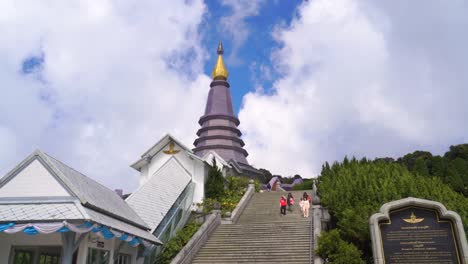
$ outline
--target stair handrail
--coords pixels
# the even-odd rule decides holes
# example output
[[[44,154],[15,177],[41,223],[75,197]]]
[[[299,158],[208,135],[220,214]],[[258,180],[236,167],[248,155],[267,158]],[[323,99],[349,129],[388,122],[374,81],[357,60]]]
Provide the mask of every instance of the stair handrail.
[[[236,224],[241,215],[255,192],[255,185],[251,182],[248,186],[247,190],[239,202],[236,207],[232,212],[230,219],[231,224]]]
[[[192,261],[198,253],[201,248],[205,245],[209,238],[216,229],[221,223],[221,217],[220,212],[213,211],[203,224],[184,247],[180,250],[178,254],[172,259],[171,264],[188,264],[192,262]]]
[[[310,242],[309,245],[309,264],[315,263],[314,262],[313,252],[314,244],[314,235],[313,222],[314,212],[313,208],[310,208],[312,212],[310,215],[311,215],[309,231]],[[310,207],[312,207],[311,205]]]

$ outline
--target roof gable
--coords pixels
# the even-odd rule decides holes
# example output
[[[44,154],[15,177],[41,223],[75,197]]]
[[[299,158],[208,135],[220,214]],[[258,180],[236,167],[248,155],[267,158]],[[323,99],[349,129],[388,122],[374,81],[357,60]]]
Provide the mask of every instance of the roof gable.
[[[21,198],[32,197],[38,198],[43,197],[51,198],[56,197],[67,197],[74,196],[71,191],[44,160],[37,155],[30,155],[13,170],[0,180],[0,197],[4,198],[21,197]]]
[[[129,197],[127,199],[128,204],[138,213],[149,226],[154,231],[179,196],[191,180],[191,176],[188,172],[174,156],[173,156],[157,171],[152,175],[150,179]]]
[[[165,150],[172,141],[177,147],[176,151],[181,150],[198,161],[203,162],[203,160],[197,156],[193,154],[192,150],[188,148],[183,144],[175,138],[169,134],[167,134],[145,152],[142,154],[140,159],[132,164],[131,167],[139,171],[141,170],[141,168],[150,163],[152,157],[156,156],[159,153]]]

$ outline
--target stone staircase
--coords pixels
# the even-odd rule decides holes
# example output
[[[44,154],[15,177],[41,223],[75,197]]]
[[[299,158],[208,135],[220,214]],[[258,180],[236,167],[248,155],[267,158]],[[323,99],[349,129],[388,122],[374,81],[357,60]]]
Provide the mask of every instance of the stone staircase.
[[[282,194],[287,195],[283,192],[266,192],[264,193],[255,193],[239,219],[238,224],[232,224],[220,225],[215,231],[204,246],[200,250],[192,263],[305,263],[309,263],[310,246],[312,237],[310,233],[312,213],[307,219],[302,217],[298,203],[303,192],[292,192],[296,202],[292,213],[288,211],[286,216],[280,216],[279,201]]]

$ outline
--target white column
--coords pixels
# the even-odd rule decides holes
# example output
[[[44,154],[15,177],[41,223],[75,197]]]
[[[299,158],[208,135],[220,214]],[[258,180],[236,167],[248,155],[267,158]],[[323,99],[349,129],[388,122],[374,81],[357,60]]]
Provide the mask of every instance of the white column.
[[[72,262],[73,254],[75,250],[75,241],[76,233],[72,232],[66,232],[61,234],[62,240],[62,264],[71,264]]]

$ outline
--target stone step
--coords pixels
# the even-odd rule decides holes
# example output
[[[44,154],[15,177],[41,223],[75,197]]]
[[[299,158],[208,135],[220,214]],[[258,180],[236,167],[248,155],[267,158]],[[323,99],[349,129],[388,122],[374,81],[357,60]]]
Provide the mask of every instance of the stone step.
[[[252,237],[273,238],[294,237],[309,237],[311,233],[307,232],[276,232],[268,234],[269,233],[245,232],[240,233],[238,232],[216,232],[211,236],[216,237],[223,237],[227,236],[238,237],[246,237],[244,236]]]
[[[270,244],[266,247],[265,244],[254,244],[250,245],[240,244],[228,244],[230,245],[222,244],[223,245],[215,244],[207,244],[203,247],[203,251],[205,249],[230,249],[241,250],[245,248],[256,249],[261,250],[267,248],[278,248],[278,246],[281,246],[285,244],[283,243],[278,243],[274,244]],[[305,249],[309,250],[309,244],[299,244],[290,246],[288,245],[284,246],[285,250],[287,248],[293,247],[291,248]]]
[[[228,225],[225,226],[238,225],[240,225],[245,226],[250,224],[259,226],[257,225],[279,224],[283,223],[288,224],[293,224],[310,223],[312,219],[312,218],[309,214],[309,217],[302,217],[302,215],[296,214],[298,215],[292,214],[287,214],[284,216],[278,216],[277,218],[269,219],[271,218],[266,218],[254,219],[257,221],[250,223],[240,223]],[[254,215],[244,216],[244,219],[249,218],[254,218],[258,216],[260,217],[264,217],[264,215],[262,214],[256,214],[258,215]]]
[[[309,257],[292,258],[290,257],[283,258],[273,257],[263,256],[265,257],[242,258],[234,258],[234,259],[229,257],[223,258],[217,256],[215,257],[198,257],[194,259],[192,263],[256,263],[260,262],[271,263],[309,263]]]
[[[221,264],[238,263],[242,263],[244,262],[239,261],[235,260],[228,261],[226,260],[221,262],[217,260],[211,260],[213,261],[208,260],[205,260],[201,261],[195,261],[191,263],[198,264],[202,263],[211,264]],[[261,264],[280,263],[285,263],[281,260],[276,261],[274,260],[260,261],[256,260],[255,263],[257,264]],[[309,259],[302,261],[289,261],[286,263],[291,264],[309,264]],[[245,261],[244,263],[250,263],[252,263],[249,261]]]
[[[287,228],[297,227],[300,228],[307,227],[311,225],[311,221],[307,221],[296,221],[298,222],[290,221],[284,222],[280,221],[265,223],[267,222],[259,222],[243,223],[239,223],[235,225],[231,224],[222,225],[221,228],[231,229],[242,228],[264,228],[266,229],[274,227]]]
[[[224,235],[246,236],[259,237],[257,236],[266,237],[280,237],[297,235],[298,236],[309,236],[310,234],[308,229],[306,230],[283,230],[285,231],[274,230],[271,232],[259,232],[251,231],[253,232],[238,230],[232,230],[231,232],[227,231],[217,231],[213,233],[213,236]]]
[[[307,264],[309,259],[309,254],[300,254],[303,255],[308,255],[304,257],[292,257],[292,255],[265,255],[251,256],[250,253],[248,257],[230,256],[221,255],[209,256],[197,256],[194,261],[212,261],[217,260],[221,262],[234,260],[238,262],[246,262],[255,263],[259,261],[271,261],[273,260],[277,262],[281,261],[281,263],[288,263],[291,261],[306,261]]]
[[[287,195],[287,193],[281,192],[255,193],[249,202],[241,215],[237,224],[229,224],[219,226],[200,250],[192,263],[214,263],[218,264],[227,263],[293,263],[291,264],[309,263],[311,239],[314,239],[310,234],[312,222],[312,218],[304,218],[297,205],[293,205],[293,212],[287,211],[285,216],[280,215],[279,202],[281,195]],[[296,200],[301,197],[303,192],[292,192]]]
[[[225,231],[230,232],[253,232],[260,233],[264,232],[266,234],[270,234],[278,232],[286,232],[290,231],[292,232],[294,231],[301,232],[309,231],[311,226],[311,223],[306,223],[308,224],[292,226],[294,225],[288,226],[275,225],[264,227],[266,226],[258,226],[258,228],[253,227],[237,226],[237,228],[233,227],[225,228],[222,226],[219,230],[221,232]],[[216,230],[217,233],[219,231],[217,230]]]
[[[225,256],[221,255],[217,256],[197,256],[192,263],[217,263],[230,262],[239,263],[244,262],[249,263],[266,262],[287,263],[305,261],[301,263],[309,263],[309,255],[305,256],[302,255],[300,256],[289,255],[285,254],[283,258],[277,255],[273,256],[263,255],[265,256],[250,256],[248,253],[243,255],[238,255],[233,257],[231,256]],[[216,262],[210,262],[214,260]]]
[[[265,213],[254,213],[256,214],[246,215],[240,219],[239,220],[238,224],[243,224],[245,223],[241,221],[243,220],[255,220],[255,222],[260,222],[264,223],[273,222],[283,222],[298,221],[310,219],[310,214],[309,217],[303,217],[302,215],[296,214],[291,214],[281,215],[278,213],[271,214]]]
[[[308,249],[300,248],[291,248],[286,250],[286,249],[276,247],[276,248],[257,249],[257,250],[248,251],[249,255],[253,256],[269,254],[272,255],[284,255],[284,253],[294,254],[296,252],[304,253],[304,252],[308,253],[309,251]],[[212,250],[208,250],[204,249],[199,251],[199,256],[214,255],[212,254],[216,255],[219,254],[219,251]],[[226,256],[241,253],[246,253],[246,251],[245,251],[233,249],[231,250],[223,250],[223,256]]]
[[[281,237],[289,235],[303,235],[308,236],[309,234],[309,228],[306,229],[296,230],[287,229],[281,230],[272,229],[274,230],[263,231],[262,229],[262,232],[256,231],[250,230],[252,231],[246,230],[220,230],[213,233],[213,235],[217,235],[230,234],[238,236],[244,236],[242,235],[252,236],[273,237]]]
[[[268,243],[272,240],[274,239],[284,243],[288,242],[292,243],[296,242],[300,242],[304,240],[309,239],[309,237],[293,238],[279,237],[281,238],[274,238],[262,239],[245,237],[239,238],[233,238],[231,239],[228,237],[221,238],[217,237],[213,237],[211,240],[211,237],[208,243],[207,241],[207,245],[214,244],[232,243],[237,241],[252,244],[263,244]]]

